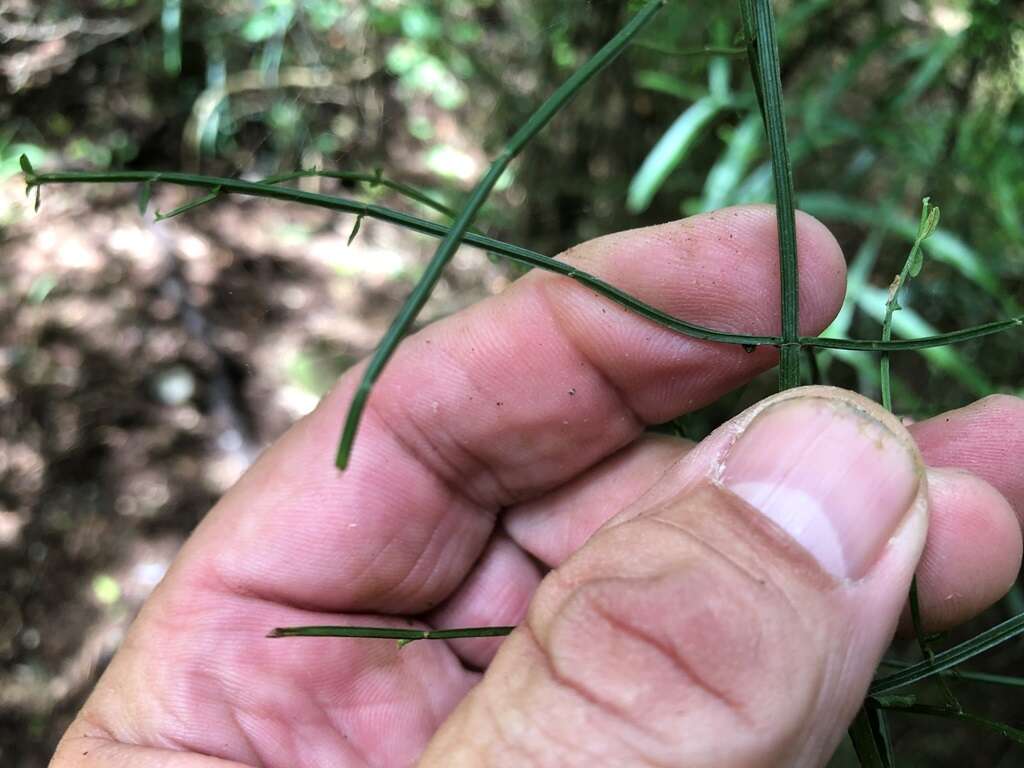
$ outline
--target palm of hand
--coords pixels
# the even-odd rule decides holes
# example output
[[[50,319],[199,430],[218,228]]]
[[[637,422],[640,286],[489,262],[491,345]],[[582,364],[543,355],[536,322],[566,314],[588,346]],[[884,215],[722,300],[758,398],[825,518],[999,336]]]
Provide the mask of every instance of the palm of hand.
[[[636,318],[565,279],[533,274],[504,294],[410,337],[378,384],[362,425],[350,468],[340,477],[331,463],[338,427],[359,372],[350,373],[313,413],[287,432],[214,509],[186,545],[167,578],[154,594],[58,754],[69,765],[86,753],[157,766],[405,765],[412,762],[492,660],[500,640],[420,641],[400,650],[390,641],[322,638],[267,639],[273,627],[319,624],[357,624],[448,627],[520,623],[546,570],[560,566],[604,522],[645,494],[690,447],[685,441],[640,436],[643,427],[705,404],[775,363],[772,350],[744,351],[679,337]],[[770,334],[778,324],[773,216],[769,208],[749,208],[601,239],[568,256],[592,272],[676,316],[719,328]],[[841,304],[843,266],[834,241],[819,224],[800,218],[804,333],[823,329]],[[1024,502],[1020,476],[971,443],[992,437],[976,417],[965,433],[922,425],[919,441],[927,459],[977,470],[1012,500]],[[937,619],[948,624],[973,613],[999,589],[999,568],[992,567],[990,583],[965,587],[940,567],[921,585],[926,608],[931,593],[945,594],[952,581],[968,599]],[[959,533],[955,524],[938,527],[937,557],[987,557],[1013,546]],[[939,519],[963,499],[950,498],[932,508]],[[684,288],[664,276],[687,274]]]

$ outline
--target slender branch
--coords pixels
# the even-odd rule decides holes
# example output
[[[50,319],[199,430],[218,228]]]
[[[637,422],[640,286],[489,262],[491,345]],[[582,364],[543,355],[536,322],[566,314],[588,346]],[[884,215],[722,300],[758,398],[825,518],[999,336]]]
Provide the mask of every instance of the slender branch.
[[[338,449],[336,464],[341,469],[346,468],[361,417],[374,383],[427,300],[449,261],[466,234],[474,218],[503,172],[526,145],[573,97],[583,85],[618,56],[630,41],[664,4],[665,0],[650,0],[630,22],[552,94],[515,133],[472,191],[465,205],[444,237],[423,275],[404,304],[364,370],[362,378],[350,404]]]
[[[55,183],[113,183],[140,182],[144,184],[165,183],[210,190],[219,189],[221,194],[239,194],[305,204],[391,223],[431,237],[444,237],[449,227],[385,207],[354,200],[262,183],[176,172],[137,171],[81,172],[73,171],[36,173],[25,158],[23,168],[29,189]],[[475,233],[467,233],[464,242],[524,265],[547,270],[574,280],[605,297],[667,329],[697,339],[750,347],[783,345],[781,337],[724,332],[680,320],[646,303],[585,271],[530,249]],[[796,346],[871,352],[916,350],[963,342],[1024,326],[1024,315],[932,336],[883,342],[877,339],[838,339],[808,336],[799,337]]]

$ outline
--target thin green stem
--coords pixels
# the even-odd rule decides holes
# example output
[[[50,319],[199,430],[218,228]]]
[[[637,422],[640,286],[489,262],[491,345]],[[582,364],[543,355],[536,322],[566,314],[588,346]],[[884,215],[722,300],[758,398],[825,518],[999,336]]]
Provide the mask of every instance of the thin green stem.
[[[922,244],[937,228],[940,216],[938,208],[930,205],[929,197],[922,200],[922,207],[917,235],[902,269],[890,285],[882,326],[882,340],[886,342],[891,341],[893,314],[900,309],[899,294],[911,277],[917,276],[920,272],[923,262]],[[887,352],[883,352],[880,359],[880,377],[883,406],[892,413],[892,407],[890,358]]]
[[[959,644],[898,672],[876,679],[869,688],[869,694],[875,696],[896,690],[936,675],[1019,636],[1024,633],[1024,614],[1020,614]]]
[[[418,640],[449,640],[453,639],[506,636],[514,630],[515,626],[501,626],[431,630],[349,626],[303,626],[299,627],[275,628],[266,636],[271,638],[288,637],[333,637],[375,639],[391,639],[399,641],[400,646]]]
[[[996,721],[955,708],[940,707],[922,704],[893,701],[879,704],[880,708],[890,711],[896,711],[911,714],[918,714],[963,721],[1001,735],[1018,743],[1024,745],[1024,731]]]
[[[587,62],[570,76],[515,133],[474,188],[465,205],[442,240],[420,280],[401,309],[364,370],[362,378],[350,404],[337,453],[336,464],[341,470],[347,466],[359,423],[374,383],[427,300],[448,263],[466,234],[474,218],[503,172],[534,136],[571,100],[584,84],[616,58],[631,40],[664,4],[666,0],[650,0],[637,15]]]
[[[872,718],[872,711],[862,706],[849,729],[849,735],[862,768],[891,768],[883,756],[885,752],[880,748],[876,725]]]
[[[793,177],[786,132],[779,57],[774,15],[771,0],[744,0],[744,21],[751,33],[752,61],[757,61],[751,72],[759,87],[762,111],[770,152],[775,190],[779,245],[782,322],[781,335],[783,340],[779,370],[779,390],[800,386],[800,374],[799,323],[798,259],[797,252]]]
[[[966,670],[957,668],[944,670],[939,673],[940,677],[952,678],[959,680],[1012,687],[1024,687],[1024,677],[1012,676]],[[906,669],[911,667],[913,663],[889,659],[883,659],[879,666]]]
[[[371,187],[382,187],[390,189],[405,197],[442,214],[449,218],[455,218],[458,212],[413,186],[387,178],[377,172],[372,173],[315,169],[308,169],[278,174],[261,180],[262,184],[276,184],[301,178],[318,177],[365,184]]]
[[[59,172],[37,173],[33,171],[25,175],[30,188],[55,183],[165,183],[208,190],[219,189],[221,194],[238,194],[309,205],[383,221],[432,237],[443,238],[449,230],[447,226],[382,206],[339,197],[256,182],[175,172],[142,171],[82,172]],[[471,232],[465,235],[464,242],[529,267],[540,268],[575,280],[601,295],[669,330],[697,339],[750,347],[783,345],[781,337],[723,332],[680,320],[657,309],[585,271],[530,249]],[[794,346],[871,352],[916,350],[967,341],[1024,326],[1024,315],[933,336],[883,342],[877,339],[838,339],[809,336],[801,336]]]
[[[922,202],[918,231],[905,263],[889,288],[882,325],[882,340],[887,342],[891,340],[894,313],[902,308],[899,302],[899,295],[910,279],[920,273],[923,263],[922,243],[936,230],[939,220],[939,209],[930,205],[929,198],[925,197]],[[917,576],[912,577],[909,593],[910,610],[915,637],[923,658],[934,659],[934,653],[926,638],[921,617]],[[883,406],[893,413],[890,352],[885,351],[880,354],[880,381]],[[956,696],[945,680],[940,677],[940,683],[948,703],[959,706]]]

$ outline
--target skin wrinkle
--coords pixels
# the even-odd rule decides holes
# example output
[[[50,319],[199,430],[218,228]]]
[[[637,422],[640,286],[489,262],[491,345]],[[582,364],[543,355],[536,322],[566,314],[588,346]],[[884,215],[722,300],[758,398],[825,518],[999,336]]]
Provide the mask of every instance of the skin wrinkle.
[[[803,611],[797,605],[789,592],[779,587],[778,580],[757,575],[735,560],[728,554],[676,521],[654,515],[644,518],[669,527],[690,539],[703,553],[712,555],[743,578],[750,579],[759,591],[768,588],[775,597],[780,599],[788,610],[791,623],[803,626],[802,636],[810,636],[815,628],[806,625]],[[727,529],[738,529],[749,541],[746,545],[754,550],[755,555],[750,562],[758,562],[756,555],[757,547],[766,545],[763,539],[768,538],[768,545],[784,544],[786,559],[792,561],[792,548],[796,546],[786,534],[769,521],[765,519],[747,503],[719,486],[713,486],[732,503],[729,509],[736,515],[743,513],[745,519],[733,520],[731,516],[718,516],[714,522],[720,524],[728,522]],[[816,561],[806,562],[810,556],[798,549],[799,560],[795,563],[797,576],[809,581],[813,590],[825,592],[837,586],[837,582],[822,570]],[[754,650],[760,647],[763,640],[762,633],[757,633]],[[691,493],[689,498],[700,498]],[[719,510],[724,509],[723,505],[717,505]],[[750,525],[755,521],[761,525]]]
[[[667,526],[691,541],[703,552],[708,552],[721,562],[723,562],[752,583],[757,590],[768,586],[769,580],[757,575],[737,561],[733,557],[699,536],[677,521],[657,515],[640,517],[640,520],[647,521]]]
[[[482,510],[487,510],[496,505],[486,503],[471,496],[467,489],[473,485],[462,471],[456,468],[447,454],[428,438],[417,422],[413,413],[402,407],[407,416],[404,423],[411,423],[419,436],[430,448],[439,461],[449,467],[448,472],[444,472],[421,450],[417,449],[402,431],[394,426],[372,398],[367,405],[365,417],[371,414],[378,422],[383,431],[394,439],[400,449],[417,465],[424,469],[441,484],[451,496],[462,499],[470,506]],[[502,484],[495,479],[494,481],[500,490]],[[493,476],[493,472],[488,468],[487,473]],[[477,461],[474,456],[469,456],[470,460]]]
[[[426,555],[431,550],[431,546],[436,539],[439,531],[439,525],[430,527],[430,533],[427,540],[420,549],[414,561],[399,581],[376,595],[376,600],[387,602],[388,597],[397,592],[401,592],[402,588],[416,572],[418,567]],[[423,592],[430,593],[432,589],[431,578],[440,571],[444,569],[444,558],[432,558],[431,570],[421,578],[418,590],[411,593],[406,599],[414,603],[418,602],[418,595]],[[377,562],[388,548],[398,539],[397,535],[390,538],[385,548],[375,555],[373,563],[367,568],[367,572],[372,571]],[[456,583],[449,592],[439,599],[439,602],[447,597],[459,587]],[[488,540],[484,539],[484,549]],[[484,551],[482,547],[480,554]]]
[[[257,748],[247,727],[243,725],[239,715],[239,710],[244,709],[243,707],[229,707],[230,718],[235,725],[237,731],[241,734],[243,739],[251,754],[256,757],[261,765],[266,763],[265,751]],[[274,747],[278,747],[280,743],[276,738],[270,746]],[[273,718],[277,727],[281,726],[280,718]],[[285,729],[285,733],[289,732]]]
[[[541,643],[529,621],[524,621],[521,626],[527,642],[532,646],[544,667],[550,680],[574,696],[603,713],[608,712],[631,728],[642,731],[620,708],[610,706],[599,699],[590,690],[585,690],[574,682],[563,678],[552,661],[549,652]],[[532,717],[530,711],[525,711],[523,715],[530,718],[531,722],[550,738],[553,743],[560,743],[565,747],[575,751],[583,749],[581,745],[554,738],[540,725],[543,719]],[[634,752],[638,751],[616,732],[605,730],[604,736],[612,735],[623,748]],[[599,759],[602,755],[596,755]],[[620,711],[610,711],[615,709]]]
[[[753,727],[754,721],[741,705],[722,691],[713,686],[693,669],[693,665],[672,646],[645,632],[642,628],[622,620],[613,613],[606,610],[598,602],[592,602],[592,609],[615,629],[627,636],[631,637],[652,648],[665,657],[688,678],[695,687],[703,691],[735,715],[748,727]]]

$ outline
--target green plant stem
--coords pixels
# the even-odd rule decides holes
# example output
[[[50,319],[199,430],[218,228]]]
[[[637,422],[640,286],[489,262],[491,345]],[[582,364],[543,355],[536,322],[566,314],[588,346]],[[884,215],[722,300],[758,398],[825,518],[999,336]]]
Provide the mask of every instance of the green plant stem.
[[[779,389],[783,390],[801,385],[800,365],[798,260],[797,251],[793,175],[787,140],[777,39],[771,0],[743,0],[743,15],[748,34],[752,33],[748,44],[752,49],[752,75],[759,86],[760,101],[770,152],[776,199],[776,212],[779,242],[782,327],[781,357],[779,367]]]
[[[428,266],[365,368],[348,410],[337,453],[336,464],[341,470],[347,466],[359,423],[374,383],[427,300],[446,266],[467,232],[474,218],[503,172],[526,145],[575,95],[585,83],[615,59],[632,39],[664,4],[666,0],[650,0],[623,28],[588,61],[568,78],[514,134],[472,191],[465,205],[442,240]]]
[[[56,183],[165,183],[208,190],[219,189],[221,194],[238,194],[304,204],[380,220],[432,237],[443,238],[449,229],[446,225],[426,220],[382,206],[344,198],[256,182],[175,172],[140,171],[86,172],[25,173],[29,188]],[[465,235],[463,242],[527,266],[543,269],[573,279],[601,295],[669,330],[697,339],[746,346],[780,346],[782,337],[723,332],[677,319],[586,272],[561,261],[523,247],[471,232]],[[869,352],[916,350],[963,342],[1024,326],[1024,315],[937,335],[884,342],[877,339],[842,339],[808,336],[798,337],[799,346]]]
[[[1024,687],[1024,677],[1020,677],[980,672],[956,668],[943,670],[939,673],[940,677],[952,678],[961,680],[996,685],[1002,685],[1010,687]],[[900,669],[906,669],[911,667],[913,663],[889,659],[883,659],[880,665]]]
[[[407,198],[436,211],[450,218],[455,218],[458,212],[416,188],[410,185],[387,178],[377,173],[372,173],[345,171],[336,171],[317,169],[302,170],[282,173],[262,179],[260,183],[273,185],[301,178],[317,177],[322,178],[330,178],[350,182],[366,184],[372,188],[377,186],[387,188]]]
[[[885,752],[880,748],[876,734],[876,727],[872,721],[872,713],[865,707],[861,707],[849,730],[849,735],[862,768],[891,768],[883,756]]]
[[[1024,731],[956,708],[939,707],[930,705],[911,703],[892,702],[879,704],[879,707],[886,710],[960,720],[999,734],[1020,744],[1024,745]]]
[[[917,234],[908,256],[900,272],[890,285],[882,325],[882,340],[886,342],[891,340],[894,313],[902,308],[899,302],[900,291],[905,287],[909,279],[919,274],[923,261],[922,243],[936,230],[939,218],[939,209],[931,206],[927,197],[922,200],[922,207]],[[891,388],[891,374],[890,359],[887,352],[883,352],[880,359],[880,380],[883,405],[888,411],[893,412]]]
[[[905,263],[889,288],[882,325],[882,341],[891,341],[894,313],[902,308],[899,302],[900,291],[905,287],[910,278],[919,274],[923,263],[923,243],[936,229],[939,219],[939,209],[930,205],[929,198],[925,197],[922,202],[918,231]],[[923,659],[934,659],[934,653],[925,635],[921,615],[916,572],[912,578],[909,593],[909,605],[915,637]],[[882,352],[880,358],[880,381],[883,406],[893,413],[890,352]],[[956,696],[944,678],[940,677],[939,681],[948,703],[959,706]]]
[[[957,645],[898,672],[876,679],[869,689],[869,695],[876,696],[896,690],[936,675],[1019,636],[1024,633],[1024,614],[1020,614]]]
[[[465,638],[494,637],[506,636],[514,630],[514,626],[501,626],[431,630],[348,626],[303,626],[301,627],[275,628],[266,636],[271,638],[286,637],[331,637],[389,639],[398,640],[401,645],[418,640],[447,640]]]

